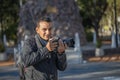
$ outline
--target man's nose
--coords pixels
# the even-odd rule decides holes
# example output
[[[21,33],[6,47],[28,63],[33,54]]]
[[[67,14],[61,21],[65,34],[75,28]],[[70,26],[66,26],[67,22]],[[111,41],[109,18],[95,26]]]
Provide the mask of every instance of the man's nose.
[[[46,34],[50,34],[51,32],[52,31],[48,30],[47,29]]]

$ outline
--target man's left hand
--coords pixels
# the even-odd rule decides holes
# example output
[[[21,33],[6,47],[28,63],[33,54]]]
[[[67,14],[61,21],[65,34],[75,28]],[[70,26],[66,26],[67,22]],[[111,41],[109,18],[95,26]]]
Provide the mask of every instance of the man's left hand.
[[[64,43],[63,42],[60,38],[59,42],[58,51],[59,54],[63,54],[64,53],[66,48],[67,48],[67,45]]]

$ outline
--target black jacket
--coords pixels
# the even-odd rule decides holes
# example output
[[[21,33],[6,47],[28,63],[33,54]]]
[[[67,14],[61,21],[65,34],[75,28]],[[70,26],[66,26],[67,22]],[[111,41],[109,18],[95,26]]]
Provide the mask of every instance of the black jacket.
[[[66,61],[66,54],[64,53],[61,55],[60,55],[57,53],[53,52],[49,52],[47,48],[45,46],[42,40],[39,36],[38,34],[36,35],[35,36],[30,38],[25,41],[22,51],[22,58],[25,69],[25,74],[26,80],[58,80],[57,70],[61,70],[61,71],[65,70],[67,64]]]

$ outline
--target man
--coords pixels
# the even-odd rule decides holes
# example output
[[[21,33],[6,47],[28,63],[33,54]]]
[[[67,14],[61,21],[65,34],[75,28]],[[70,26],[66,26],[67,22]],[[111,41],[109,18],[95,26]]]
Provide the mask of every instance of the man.
[[[22,51],[22,58],[25,69],[25,76],[26,80],[58,80],[57,70],[63,71],[63,69],[64,71],[67,65],[66,61],[66,57],[65,50],[67,46],[63,43],[61,39],[58,40],[58,42],[54,42],[54,38],[52,36],[52,23],[50,19],[50,18],[43,17],[45,18],[40,19],[37,24],[36,31],[37,34],[33,37],[30,38],[25,41]]]

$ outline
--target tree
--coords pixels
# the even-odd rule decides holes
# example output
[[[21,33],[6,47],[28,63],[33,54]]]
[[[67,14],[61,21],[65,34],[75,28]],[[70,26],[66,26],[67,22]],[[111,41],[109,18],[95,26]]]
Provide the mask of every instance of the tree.
[[[0,35],[1,39],[0,37],[1,41],[2,41],[3,34],[6,34],[8,39],[12,39],[13,40],[17,39],[16,36],[17,27],[18,23],[18,18],[19,4],[18,0],[0,0]]]
[[[83,19],[83,25],[86,27],[93,27],[97,34],[97,38],[99,38],[98,31],[98,30],[100,26],[99,24],[101,19],[102,19],[102,18],[107,7],[107,5],[108,5],[106,0],[77,0],[78,6],[79,4],[80,13]]]
[[[19,32],[21,31],[18,31],[18,33],[21,39],[24,38],[25,35],[33,35],[35,32],[36,22],[41,18],[39,17],[46,16],[50,16],[54,23],[54,28],[53,35],[56,35],[62,37],[60,38],[65,38],[70,37],[74,38],[75,33],[77,32],[81,35],[79,35],[81,40],[80,39],[81,43],[81,44],[85,44],[86,42],[86,37],[83,26],[81,23],[81,16],[80,16],[78,7],[75,1],[76,0],[27,0],[26,2],[21,9],[20,14],[20,19],[19,30],[21,30],[23,31]]]
[[[106,0],[108,4],[107,8],[104,15],[102,16],[104,16],[101,21],[101,24],[106,25],[107,25],[111,28],[111,32],[115,31],[116,35],[115,39],[116,37],[116,47],[118,47],[118,35],[120,28],[119,30],[118,20],[117,22],[118,16],[120,16],[119,12],[120,14],[120,7],[119,3],[120,5],[120,0]]]

